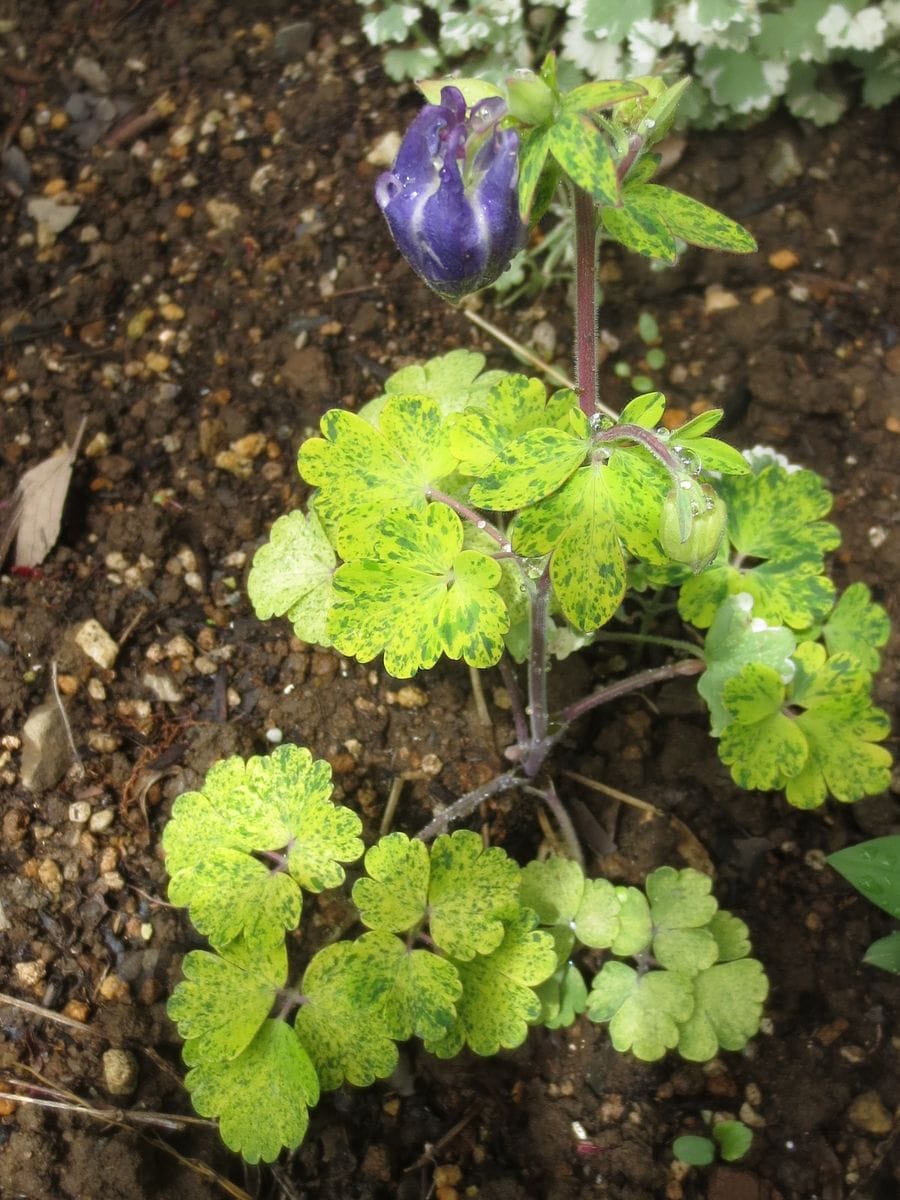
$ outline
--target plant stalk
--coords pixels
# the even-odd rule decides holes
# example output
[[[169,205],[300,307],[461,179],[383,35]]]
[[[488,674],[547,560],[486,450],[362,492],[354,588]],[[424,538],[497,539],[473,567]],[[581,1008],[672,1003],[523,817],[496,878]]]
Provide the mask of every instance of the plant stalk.
[[[546,740],[548,724],[547,688],[549,669],[549,655],[547,643],[547,631],[550,585],[549,559],[537,581],[531,603],[531,641],[528,664],[528,714],[531,734],[529,750],[523,764],[524,770],[528,778],[533,779],[541,767],[545,754],[536,754],[535,750]]]
[[[594,201],[588,192],[576,185],[574,189],[575,239],[575,350],[577,390],[581,409],[591,419],[598,413],[597,330],[596,280],[597,244]]]

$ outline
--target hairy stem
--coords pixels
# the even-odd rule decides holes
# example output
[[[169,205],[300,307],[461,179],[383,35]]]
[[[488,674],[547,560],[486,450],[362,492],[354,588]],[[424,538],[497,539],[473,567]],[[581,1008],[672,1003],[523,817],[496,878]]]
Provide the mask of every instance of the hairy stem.
[[[706,663],[701,658],[690,658],[658,668],[649,669],[615,682],[566,707],[562,712],[561,717],[564,727],[593,709],[616,700],[634,691],[658,682],[662,682],[676,677],[697,675],[706,669]],[[558,740],[562,731],[554,736],[554,740]]]
[[[696,657],[698,645],[685,640],[641,633],[623,632],[607,632],[599,631],[594,635],[595,641],[626,642],[648,645],[659,645]]]
[[[466,817],[484,801],[499,793],[515,787],[521,780],[518,771],[510,771],[495,777],[479,787],[467,793],[455,801],[415,835],[421,840],[429,841],[444,831],[449,825]]]
[[[508,696],[518,744],[523,747],[527,742],[529,735],[527,720],[521,691],[514,667],[505,653],[498,664],[502,680]]]
[[[585,865],[583,851],[576,831],[568,812],[559,797],[554,785],[551,779],[546,788],[527,786],[523,790],[540,798],[548,807],[556,821],[571,856],[583,869]]]
[[[590,419],[598,412],[598,387],[596,339],[597,319],[596,292],[596,230],[594,201],[587,191],[575,185],[574,198],[576,250],[575,273],[575,352],[577,389],[581,409]]]
[[[528,667],[528,712],[531,734],[531,746],[523,764],[526,775],[530,778],[534,778],[543,762],[545,755],[535,753],[535,749],[546,740],[548,722],[547,687],[549,668],[549,654],[547,644],[547,630],[550,584],[549,560],[536,584],[531,604],[531,634]]]
[[[685,472],[684,464],[672,452],[664,441],[651,431],[635,424],[621,424],[595,435],[594,440],[595,444],[628,440],[641,444],[660,461],[673,476],[683,476]]]

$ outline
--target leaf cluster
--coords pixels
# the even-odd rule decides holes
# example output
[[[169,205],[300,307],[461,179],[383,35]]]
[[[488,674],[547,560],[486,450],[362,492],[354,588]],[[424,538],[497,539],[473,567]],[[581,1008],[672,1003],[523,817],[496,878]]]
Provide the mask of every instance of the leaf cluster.
[[[289,986],[285,933],[299,925],[302,891],[315,892],[343,882],[343,866],[362,854],[359,817],[330,801],[330,768],[299,747],[281,746],[268,759],[228,759],[211,768],[201,790],[178,797],[164,837],[172,902],[186,905],[197,928],[207,936],[212,949],[189,952],[167,1010],[185,1040],[186,1082],[198,1113],[219,1118],[223,1140],[251,1162],[274,1159],[284,1146],[299,1145],[319,1094],[348,1082],[362,1087],[391,1074],[397,1063],[397,1043],[418,1035],[435,1054],[448,1058],[466,1044],[483,1056],[520,1044],[542,1011],[535,989],[555,970],[554,940],[519,899],[520,868],[499,848],[485,848],[479,835],[464,830],[437,838],[431,848],[398,832],[383,839],[365,854],[366,873],[352,887],[364,934],[325,946],[311,957],[296,986]]]
[[[416,1036],[438,1057],[452,1057],[465,1046],[485,1057],[522,1044],[530,1025],[567,1026],[585,1009],[592,1020],[609,1022],[614,1046],[652,1060],[675,1046],[684,1057],[699,1060],[742,1046],[756,1030],[767,986],[760,964],[751,959],[744,923],[718,909],[706,875],[662,867],[647,879],[645,891],[586,878],[578,865],[560,858],[531,863],[523,870],[499,847],[485,847],[479,835],[465,830],[439,836],[431,846],[397,832],[370,846],[351,894],[363,932],[320,948],[292,980],[284,934],[298,925],[302,895],[341,883],[343,866],[361,855],[356,814],[331,802],[327,766],[297,746],[281,746],[268,759],[229,759],[211,768],[201,789],[178,797],[164,838],[172,901],[186,906],[211,948],[189,952],[167,1010],[183,1036],[187,1086],[199,1114],[218,1118],[224,1142],[252,1162],[272,1160],[283,1147],[299,1145],[320,1092],[349,1083],[362,1087],[391,1074],[398,1062],[397,1043]],[[589,987],[572,956],[578,945],[611,953]]]
[[[535,577],[548,571],[555,610],[576,634],[594,631],[611,619],[625,595],[626,563],[634,559],[664,566],[669,560],[659,541],[661,515],[675,470],[704,461],[717,472],[748,469],[738,453],[707,435],[721,414],[703,414],[672,434],[672,459],[667,467],[634,437],[658,424],[666,404],[660,392],[637,398],[614,426],[593,429],[568,388],[548,396],[541,382],[516,374],[483,372],[483,356],[459,349],[418,367],[406,367],[388,380],[386,392],[360,413],[331,410],[322,419],[321,434],[302,445],[297,463],[302,477],[316,489],[307,514],[295,511],[279,519],[255,557],[247,586],[258,616],[288,615],[299,638],[330,645],[364,663],[383,653],[386,671],[401,678],[433,665],[442,654],[480,668],[496,664],[505,648],[522,658]]]
[[[558,966],[553,978],[542,990],[545,1025],[569,1024],[576,1013],[584,1011],[593,1022],[608,1023],[612,1045],[645,1061],[655,1061],[674,1048],[685,1059],[705,1062],[721,1049],[740,1050],[758,1029],[768,984],[760,962],[751,958],[746,924],[717,906],[709,877],[693,869],[660,868],[647,877],[644,890],[585,878],[579,866],[571,861],[553,858],[530,863],[523,870],[521,899],[537,912],[543,924],[555,932]],[[588,987],[569,955],[577,944],[608,951],[608,956]]]
[[[872,602],[866,586],[858,583],[847,590],[820,630],[822,641],[800,640],[787,626],[770,624],[754,615],[755,599],[745,592],[728,598],[720,607],[706,639],[705,652],[708,668],[697,686],[709,705],[713,735],[719,738],[719,754],[741,787],[765,790],[784,789],[789,803],[800,808],[816,808],[830,795],[845,803],[882,791],[890,783],[891,755],[881,744],[891,729],[887,714],[871,703],[872,675],[866,664],[878,665],[876,644],[886,633],[884,611]]]

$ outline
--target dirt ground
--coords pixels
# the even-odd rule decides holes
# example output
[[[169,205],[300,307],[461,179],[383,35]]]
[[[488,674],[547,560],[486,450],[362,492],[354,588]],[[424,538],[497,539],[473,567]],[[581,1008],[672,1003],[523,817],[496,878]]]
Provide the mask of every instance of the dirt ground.
[[[403,362],[461,346],[484,350],[492,366],[513,367],[508,352],[421,287],[392,248],[372,199],[379,139],[405,127],[418,102],[413,92],[385,83],[350,3],[87,0],[25,6],[1,0],[0,119],[4,150],[0,218],[0,500],[10,499],[18,479],[86,424],[59,541],[40,570],[0,577],[0,1034],[0,1096],[0,1142],[2,1200],[198,1200],[210,1198],[572,1200],[886,1200],[896,1194],[900,1040],[896,982],[859,961],[890,924],[823,865],[824,853],[898,828],[897,794],[801,814],[777,796],[739,793],[718,761],[696,694],[684,680],[583,723],[557,763],[651,801],[686,824],[715,864],[717,896],[744,919],[773,983],[764,1031],[745,1052],[700,1068],[671,1058],[651,1067],[614,1053],[601,1030],[535,1031],[520,1052],[441,1064],[411,1045],[392,1081],[324,1097],[303,1147],[272,1170],[250,1170],[227,1154],[206,1122],[191,1124],[176,1036],[163,1010],[185,950],[198,943],[180,914],[166,906],[160,835],[172,800],[221,756],[264,752],[270,728],[330,759],[342,798],[375,835],[392,781],[432,753],[443,765],[434,780],[405,783],[395,826],[415,831],[432,809],[494,774],[510,734],[508,714],[492,706],[493,729],[477,724],[467,673],[449,664],[416,680],[413,695],[381,672],[293,642],[286,622],[257,623],[245,599],[246,569],[273,518],[305,497],[293,465],[298,445],[328,406],[358,407]],[[666,272],[604,253],[603,353],[640,367],[639,313],[655,315],[668,361],[656,377],[676,408],[722,403],[734,444],[768,443],[828,478],[844,540],[833,567],[840,586],[861,578],[899,618],[900,321],[896,203],[900,131],[896,110],[855,114],[824,132],[778,119],[749,132],[690,138],[669,181],[746,222],[761,243],[759,255],[737,258],[693,251]],[[682,857],[669,820],[646,820],[569,782],[563,795],[588,806],[619,846],[603,869],[626,882]],[[503,310],[487,294],[480,310],[523,344],[551,345],[564,369],[572,333],[563,283]],[[745,1161],[684,1174],[673,1164],[672,1139],[702,1128],[705,1110],[741,1116],[756,1134]],[[503,798],[480,815],[488,836],[525,860],[544,836],[529,802]],[[591,650],[564,677],[567,690],[635,663]],[[105,666],[86,655],[73,634],[90,617],[113,639]],[[877,684],[877,701],[897,713],[897,638]],[[75,760],[53,700],[53,672],[73,732]],[[624,403],[629,386],[607,369],[606,402]],[[327,896],[309,923],[312,937],[336,917]],[[115,1095],[111,1050],[127,1050],[122,1091]],[[49,701],[49,727],[38,737],[24,722]],[[70,1018],[64,1025],[8,1001],[11,996]],[[489,704],[500,679],[485,675]]]

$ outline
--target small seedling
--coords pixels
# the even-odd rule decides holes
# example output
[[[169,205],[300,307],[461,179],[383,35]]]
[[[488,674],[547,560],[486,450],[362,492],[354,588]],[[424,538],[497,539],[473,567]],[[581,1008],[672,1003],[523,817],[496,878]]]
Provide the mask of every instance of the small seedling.
[[[712,1124],[711,1137],[696,1135],[684,1135],[674,1140],[672,1150],[676,1158],[689,1166],[702,1167],[711,1165],[718,1155],[725,1162],[737,1161],[744,1157],[749,1150],[753,1139],[753,1132],[744,1122],[737,1120],[723,1120]],[[704,1113],[706,1121],[711,1121],[712,1113]]]

